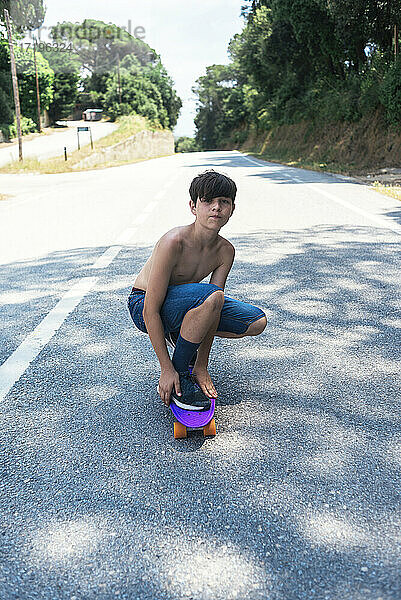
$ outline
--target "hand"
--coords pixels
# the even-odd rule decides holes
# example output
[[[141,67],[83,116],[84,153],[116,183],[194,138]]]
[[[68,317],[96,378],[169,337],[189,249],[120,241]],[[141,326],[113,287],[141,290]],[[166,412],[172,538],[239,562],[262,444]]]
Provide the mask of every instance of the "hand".
[[[175,370],[173,366],[169,368],[162,369],[159,381],[158,392],[163,402],[167,407],[170,405],[172,391],[174,388],[177,395],[181,395],[181,392],[179,376]]]

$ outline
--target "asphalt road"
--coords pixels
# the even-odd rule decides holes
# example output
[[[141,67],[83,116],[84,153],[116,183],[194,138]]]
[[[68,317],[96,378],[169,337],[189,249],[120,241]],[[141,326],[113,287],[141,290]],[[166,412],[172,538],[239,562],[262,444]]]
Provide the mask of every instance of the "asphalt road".
[[[64,156],[64,146],[69,154],[76,150],[78,146],[77,131],[77,126],[91,126],[93,142],[94,141],[111,133],[118,127],[116,123],[102,122],[66,121],[68,127],[64,129],[55,130],[47,135],[35,137],[29,141],[23,141],[23,154],[24,158],[29,158],[36,157],[43,160],[48,158],[60,156]],[[0,144],[0,167],[13,160],[18,160],[19,152],[18,144],[11,145],[6,145]],[[90,144],[90,136],[89,132],[80,132],[80,147]]]
[[[168,157],[102,171],[46,176],[0,176],[0,189],[12,198],[0,203],[0,315],[1,319],[0,372],[1,429],[0,440],[0,598],[8,600],[176,599],[211,600],[400,600],[401,572],[400,284],[401,204],[348,179],[253,160],[234,152],[211,152]],[[256,304],[267,313],[268,325],[262,335],[236,340],[215,338],[209,368],[220,395],[215,413],[219,434],[212,440],[193,433],[187,440],[173,440],[171,414],[156,395],[159,367],[148,337],[133,327],[125,304],[135,277],[160,236],[175,225],[190,223],[188,187],[194,175],[211,166],[235,178],[239,188],[236,211],[221,233],[236,246],[236,259],[226,285],[226,294]]]

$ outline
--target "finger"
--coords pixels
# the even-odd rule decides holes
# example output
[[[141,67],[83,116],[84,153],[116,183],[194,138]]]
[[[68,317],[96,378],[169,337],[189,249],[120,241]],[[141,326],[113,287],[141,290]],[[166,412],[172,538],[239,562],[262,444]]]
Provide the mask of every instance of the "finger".
[[[182,395],[181,392],[180,384],[178,383],[176,383],[175,386],[175,390],[178,396],[181,396]]]
[[[158,391],[160,398],[164,403],[167,395],[166,391],[158,386]]]
[[[165,396],[165,402],[166,406],[168,406],[170,405],[172,389],[170,386],[170,389],[169,387]]]

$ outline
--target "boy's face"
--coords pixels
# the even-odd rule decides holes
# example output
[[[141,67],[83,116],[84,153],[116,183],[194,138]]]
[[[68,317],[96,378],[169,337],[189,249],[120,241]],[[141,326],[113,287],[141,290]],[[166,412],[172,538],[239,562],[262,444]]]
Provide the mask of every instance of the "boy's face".
[[[209,227],[217,228],[219,229],[227,223],[234,211],[235,207],[231,198],[225,197],[218,197],[207,200],[204,198],[198,198],[196,205],[196,207],[191,199],[190,202],[191,213],[196,216],[196,220]]]

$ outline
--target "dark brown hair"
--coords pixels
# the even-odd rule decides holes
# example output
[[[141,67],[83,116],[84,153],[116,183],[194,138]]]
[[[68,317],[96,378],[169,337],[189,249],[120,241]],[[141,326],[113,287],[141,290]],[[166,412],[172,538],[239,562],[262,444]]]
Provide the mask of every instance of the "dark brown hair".
[[[196,206],[197,198],[203,198],[209,202],[212,198],[221,197],[231,198],[234,206],[237,189],[235,182],[230,178],[211,169],[204,172],[195,177],[191,183],[189,191],[192,200]]]

